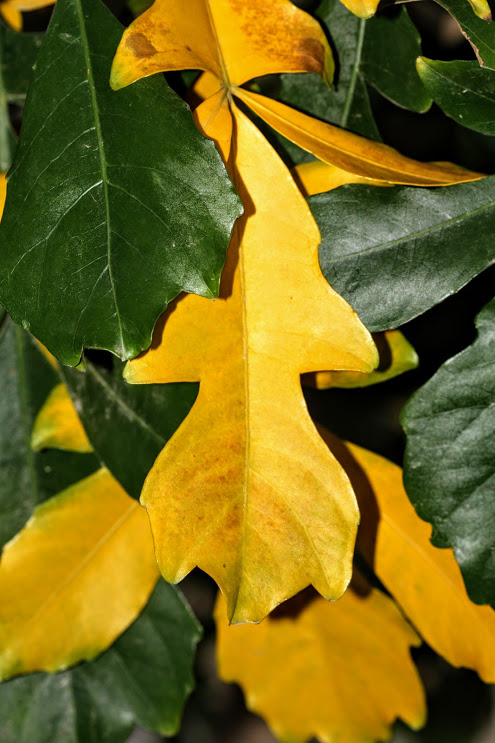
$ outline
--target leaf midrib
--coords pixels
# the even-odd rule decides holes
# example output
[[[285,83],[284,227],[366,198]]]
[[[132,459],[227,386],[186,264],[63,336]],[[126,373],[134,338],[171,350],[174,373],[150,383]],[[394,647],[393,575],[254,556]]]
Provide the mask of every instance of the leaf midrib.
[[[352,68],[347,95],[346,96],[345,103],[340,122],[340,126],[345,129],[347,128],[349,116],[354,97],[357,81],[360,71],[365,32],[365,19],[360,19],[357,37],[354,63]]]
[[[123,357],[126,355],[126,350],[123,332],[123,327],[117,300],[111,261],[111,229],[110,216],[109,185],[107,171],[107,166],[103,143],[103,139],[94,78],[93,69],[81,0],[75,0],[75,4],[81,33],[81,39],[92,105],[101,171],[105,205],[107,236],[107,257],[108,273],[119,330],[121,346],[121,353]]]

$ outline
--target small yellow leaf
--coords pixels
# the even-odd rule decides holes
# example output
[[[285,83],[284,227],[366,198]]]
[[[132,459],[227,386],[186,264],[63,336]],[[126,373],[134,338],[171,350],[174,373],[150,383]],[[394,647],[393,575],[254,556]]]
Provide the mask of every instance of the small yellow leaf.
[[[236,138],[233,176],[245,206],[245,215],[236,225],[222,278],[220,297],[212,301],[192,295],[183,296],[168,309],[157,327],[152,348],[126,366],[127,381],[138,383],[163,383],[175,381],[201,381],[199,394],[192,411],[159,456],[146,481],[141,498],[150,516],[159,565],[166,580],[179,581],[197,565],[213,577],[227,597],[229,615],[233,622],[261,621],[273,607],[311,583],[327,598],[338,598],[349,582],[358,511],[347,478],[318,435],[308,413],[301,390],[300,373],[311,370],[346,369],[369,372],[378,361],[373,340],[350,307],[327,285],[318,263],[319,232],[306,203],[282,161],[253,124],[233,104]],[[218,142],[222,147],[225,131],[218,116]]]
[[[422,163],[402,155],[397,151],[387,145],[369,140],[355,134],[314,118],[277,101],[241,88],[236,88],[233,92],[263,120],[285,137],[321,160],[344,170],[366,177],[399,184],[423,186],[441,186],[481,179],[483,175],[449,164]]]
[[[55,672],[83,660],[91,660],[109,646],[140,613],[156,583],[158,574],[148,520],[144,509],[126,494],[107,470],[102,469],[37,507],[24,529],[5,546],[0,565],[0,679],[41,670]]]
[[[112,66],[111,84],[114,89],[123,87],[142,77],[161,71],[188,69],[198,69],[213,73],[227,89],[233,85],[241,85],[251,79],[266,74],[285,72],[317,72],[330,84],[334,67],[332,54],[324,33],[318,22],[288,0],[271,0],[268,9],[265,0],[187,0],[156,0],[151,8],[137,18],[124,33]]]
[[[64,384],[59,384],[51,392],[36,418],[31,437],[31,447],[36,451],[49,447],[83,453],[91,452],[93,449],[89,441],[67,389]]]
[[[23,26],[23,20],[21,12],[6,0],[6,1],[0,3],[0,14],[8,25],[16,31],[21,31]],[[0,178],[5,179],[5,175],[1,174]],[[0,211],[0,218],[3,211],[3,206]]]
[[[485,0],[468,0],[475,14],[481,19],[487,21],[492,21],[492,12],[489,3]]]
[[[6,197],[7,188],[6,173],[0,173],[0,219],[2,218]]]
[[[377,575],[428,644],[454,666],[462,666],[475,670],[486,683],[495,683],[495,611],[489,607],[476,605],[468,598],[460,570],[451,549],[438,549],[430,543],[431,526],[417,516],[403,488],[401,468],[380,456],[354,445],[346,444],[347,449],[326,431],[319,429],[322,435],[346,469],[353,483],[362,513],[362,521],[358,541],[359,549],[371,561]]]
[[[303,384],[320,389],[326,389],[334,387],[341,388],[359,388],[381,383],[413,369],[418,366],[419,360],[415,350],[399,330],[394,330],[374,335],[374,339],[379,349],[384,346],[384,357],[389,359],[384,369],[377,369],[368,374],[350,371],[325,371],[304,375]]]
[[[361,18],[371,18],[375,13],[379,4],[380,0],[340,0],[346,8],[355,15]]]
[[[16,10],[20,12],[30,12],[42,8],[47,7],[54,4],[55,0],[5,0],[0,4],[7,5]]]
[[[295,180],[304,196],[309,196],[330,191],[340,186],[348,184],[358,184],[373,185],[383,187],[390,187],[392,184],[388,182],[365,177],[354,174],[319,160],[301,164],[295,167],[292,171]]]
[[[321,743],[368,743],[389,738],[393,722],[399,717],[416,730],[423,725],[425,717],[425,699],[420,679],[410,656],[409,647],[419,645],[420,640],[391,600],[378,590],[371,590],[364,596],[350,588],[338,602],[329,603],[317,596],[296,618],[268,618],[260,625],[229,626],[226,620],[224,600],[218,599],[215,614],[218,634],[217,651],[219,674],[224,681],[235,681],[242,686],[249,709],[263,716],[277,737],[291,743],[303,743],[315,735]]]

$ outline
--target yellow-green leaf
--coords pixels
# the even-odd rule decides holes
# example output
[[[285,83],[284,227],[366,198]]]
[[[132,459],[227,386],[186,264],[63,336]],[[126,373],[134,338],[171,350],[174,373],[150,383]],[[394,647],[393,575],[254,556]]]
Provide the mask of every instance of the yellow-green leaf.
[[[127,365],[127,381],[139,383],[165,383],[175,381],[201,381],[199,394],[193,409],[157,459],[145,483],[141,499],[150,516],[158,560],[165,579],[176,583],[197,565],[213,577],[227,597],[229,616],[233,622],[261,621],[273,607],[311,583],[326,598],[339,598],[349,582],[358,511],[346,476],[319,437],[308,413],[300,387],[300,374],[309,370],[348,369],[369,373],[377,362],[376,347],[354,312],[325,282],[318,264],[319,232],[305,201],[283,163],[258,130],[234,105],[236,159],[229,166],[246,211],[236,227],[223,274],[219,300],[209,301],[193,295],[183,296],[163,315],[150,350]],[[221,145],[226,133],[222,127],[217,139]]]
[[[368,374],[349,371],[324,371],[306,375],[303,379],[303,384],[320,389],[328,389],[333,387],[344,388],[359,388],[381,383],[418,367],[419,360],[415,350],[400,331],[394,330],[373,335],[384,361],[384,368],[382,364],[375,370]]]
[[[439,186],[481,179],[482,175],[448,163],[422,163],[402,155],[392,148],[379,142],[375,142],[322,121],[315,119],[280,102],[241,88],[236,88],[234,93],[262,119],[282,135],[321,160],[342,169],[364,177],[387,181],[398,184],[422,186]]]
[[[24,529],[5,546],[0,565],[0,679],[40,670],[53,672],[67,667],[82,660],[90,660],[109,646],[139,615],[157,581],[158,574],[148,520],[144,509],[126,494],[107,470],[102,469],[37,507]]]
[[[265,0],[250,0],[244,3],[237,0],[189,0],[186,5],[183,0],[156,0],[151,8],[138,17],[124,33],[113,64],[111,82],[113,89],[121,88],[140,78],[161,71],[188,69],[200,69],[212,73],[228,87],[241,84],[258,76],[280,72],[318,72],[330,85],[334,67],[331,51],[323,31],[318,22],[288,0],[271,0],[268,10]]]
[[[355,15],[361,18],[370,18],[375,14],[380,0],[341,0],[344,6]]]
[[[487,21],[492,21],[492,14],[490,6],[487,0],[468,0],[475,14],[481,19]]]
[[[391,600],[376,589],[362,595],[350,588],[339,601],[330,604],[317,596],[296,618],[268,618],[260,625],[228,626],[223,599],[218,601],[215,614],[218,633],[217,652],[219,675],[225,681],[235,681],[243,688],[248,708],[263,716],[277,737],[288,743],[304,743],[314,736],[323,743],[368,743],[389,738],[393,722],[399,717],[415,729],[423,725],[425,717],[425,701],[420,679],[410,656],[409,647],[419,645],[420,640]]]
[[[495,611],[487,606],[480,606],[471,602],[467,595],[459,567],[451,549],[438,549],[430,543],[431,526],[418,517],[408,499],[402,484],[402,470],[396,465],[380,456],[354,445],[347,444],[347,454],[331,435],[321,429],[323,435],[348,472],[355,489],[362,514],[362,521],[358,541],[361,552],[370,560],[377,575],[430,646],[454,666],[462,666],[475,670],[486,683],[495,683]]]
[[[48,447],[83,453],[94,451],[92,447],[68,392],[64,384],[59,384],[52,391],[38,414],[34,424],[31,439],[31,446],[36,452]]]

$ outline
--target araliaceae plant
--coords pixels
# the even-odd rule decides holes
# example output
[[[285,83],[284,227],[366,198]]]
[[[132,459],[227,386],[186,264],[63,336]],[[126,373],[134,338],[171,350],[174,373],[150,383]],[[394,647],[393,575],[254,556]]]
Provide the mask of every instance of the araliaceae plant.
[[[126,30],[100,0],[58,0],[45,33],[21,33],[22,12],[45,7],[43,0],[1,1],[0,157],[3,215],[0,227],[0,372],[4,389],[0,403],[0,534],[3,550],[0,566],[0,728],[1,743],[117,743],[126,739],[135,724],[169,736],[178,731],[184,701],[193,686],[192,661],[201,630],[176,584],[198,566],[221,588],[215,611],[219,675],[242,686],[249,708],[263,716],[280,741],[360,743],[386,740],[397,718],[418,730],[426,719],[425,692],[410,650],[423,641],[454,666],[472,668],[486,683],[495,683],[494,391],[495,304],[491,300],[477,316],[478,337],[412,396],[401,416],[407,439],[404,488],[400,467],[379,455],[342,440],[310,419],[301,385],[321,389],[375,386],[418,366],[417,353],[398,328],[459,290],[494,261],[495,189],[492,178],[454,163],[415,161],[380,141],[368,97],[368,84],[402,108],[424,113],[434,99],[448,116],[484,135],[495,134],[495,34],[487,4],[453,0],[444,4],[472,43],[473,60],[443,62],[422,57],[418,34],[404,7],[376,13],[375,3],[322,0],[310,14],[288,0],[160,0],[112,7],[121,18],[136,17]],[[23,111],[19,140],[13,124]],[[170,86],[180,87],[193,112]]]

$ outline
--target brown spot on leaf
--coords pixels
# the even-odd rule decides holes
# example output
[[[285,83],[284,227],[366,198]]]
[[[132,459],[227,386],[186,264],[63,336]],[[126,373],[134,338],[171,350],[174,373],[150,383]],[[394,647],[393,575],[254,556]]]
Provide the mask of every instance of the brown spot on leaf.
[[[324,66],[325,50],[324,45],[319,40],[311,38],[305,38],[300,41],[296,47],[295,54],[304,58],[305,64],[308,71],[321,72]]]
[[[157,51],[153,45],[143,33],[132,33],[127,38],[126,45],[137,58],[146,58],[154,55]]]

